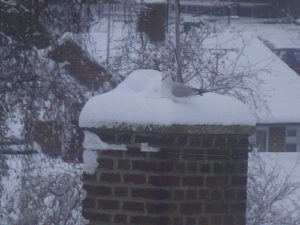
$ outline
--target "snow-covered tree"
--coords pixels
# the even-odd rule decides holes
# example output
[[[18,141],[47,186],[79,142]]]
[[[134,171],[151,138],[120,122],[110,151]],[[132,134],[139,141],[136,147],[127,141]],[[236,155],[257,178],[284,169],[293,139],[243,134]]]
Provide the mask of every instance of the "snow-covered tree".
[[[6,122],[9,118],[14,119],[17,111],[19,115],[19,119],[24,126],[23,138],[30,142],[32,130],[32,118],[38,118],[41,116],[61,119],[62,108],[66,102],[79,101],[84,98],[82,94],[76,90],[76,85],[64,82],[59,66],[55,64],[47,58],[47,54],[59,41],[66,33],[73,34],[80,40],[86,32],[88,27],[88,22],[85,15],[86,11],[86,5],[79,0],[65,1],[52,1],[36,0],[12,1],[0,1],[0,34],[1,38],[0,47],[0,102],[1,107],[0,128],[0,140],[5,140],[8,129]]]
[[[249,168],[248,175],[247,200],[247,225],[275,225],[279,224],[286,225],[296,225],[300,223],[300,206],[298,202],[294,201],[293,197],[296,190],[300,189],[300,183],[291,182],[291,175],[289,174],[285,175],[283,180],[280,175],[283,171],[279,166],[268,167],[259,154],[260,153],[253,151],[255,152],[250,153],[250,164],[253,165]]]
[[[24,139],[22,144],[12,150],[39,150],[32,140],[33,121],[40,119],[56,121],[63,124],[70,121],[70,107],[72,103],[83,102],[87,97],[79,85],[67,77],[61,65],[48,58],[48,53],[55,49],[63,38],[67,36],[75,39],[77,43],[81,44],[87,35],[89,25],[88,10],[88,4],[80,0],[63,1],[31,0],[18,1],[14,0],[0,1],[0,173],[1,177],[0,190],[1,201],[0,220],[2,224],[84,224],[80,213],[81,201],[84,194],[80,185],[80,169],[76,170],[75,166],[70,169],[54,170],[48,174],[38,174],[47,165],[54,168],[54,160],[47,157],[44,161],[34,160],[36,156],[15,156],[14,162],[21,164],[22,170],[13,179],[18,183],[12,184],[16,192],[9,196],[1,194],[1,186],[5,184],[3,175],[13,175],[11,165],[6,163],[8,159],[1,154],[10,151],[13,144],[19,144],[20,139]],[[15,122],[22,131],[18,137],[13,137],[10,132]],[[8,169],[8,174],[3,173]]]

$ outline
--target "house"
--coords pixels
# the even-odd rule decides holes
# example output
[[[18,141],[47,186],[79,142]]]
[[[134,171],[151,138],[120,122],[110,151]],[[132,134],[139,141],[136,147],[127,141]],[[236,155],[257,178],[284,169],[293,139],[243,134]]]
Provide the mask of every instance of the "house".
[[[263,77],[264,81],[262,88],[266,96],[265,97],[269,110],[265,112],[259,111],[257,112],[258,120],[256,127],[256,131],[252,139],[252,143],[259,151],[278,152],[300,152],[300,76],[286,64],[276,56],[265,46],[262,43],[259,47],[260,56],[256,55],[256,57],[263,59],[263,57],[268,57],[272,60],[269,64],[267,68],[272,73]]]
[[[68,74],[75,78],[77,82],[85,86],[90,90],[95,91],[102,87],[105,82],[110,82],[111,76],[106,72],[105,68],[100,65],[96,62],[74,41],[70,39],[66,39],[64,42],[59,45],[52,51],[48,54],[51,59],[58,63],[65,63],[64,68]]]

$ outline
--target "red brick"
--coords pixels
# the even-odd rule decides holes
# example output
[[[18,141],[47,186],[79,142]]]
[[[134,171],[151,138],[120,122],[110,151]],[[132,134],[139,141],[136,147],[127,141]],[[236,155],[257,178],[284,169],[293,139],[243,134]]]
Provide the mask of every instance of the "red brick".
[[[150,176],[148,182],[148,184],[155,186],[174,186],[179,185],[179,181],[180,181],[179,177],[173,176]]]
[[[100,209],[115,210],[119,208],[119,201],[113,200],[107,200],[101,199],[99,200],[98,201],[98,208]]]
[[[247,173],[248,164],[246,160],[245,162],[242,162],[237,165],[237,169],[238,167],[237,171],[241,173],[242,172]]]
[[[126,151],[122,150],[103,150],[99,152],[101,153],[100,154],[103,156],[119,157],[123,156],[123,153]]]
[[[186,219],[186,224],[191,225],[196,225],[196,219],[194,218],[189,217],[187,218]]]
[[[170,219],[169,218],[159,217],[141,216],[132,216],[130,219],[130,224],[133,225],[170,225],[171,223]]]
[[[246,148],[244,149],[246,150],[239,150],[233,151],[232,155],[232,159],[246,159],[244,160],[248,159],[248,152]]]
[[[185,136],[180,136],[179,138],[178,136],[177,145],[179,146],[183,146],[187,145],[187,137]]]
[[[223,191],[221,190],[212,190],[211,193],[211,200],[223,200]]]
[[[144,207],[144,203],[138,202],[124,202],[123,205],[123,210],[126,211],[142,212],[146,211],[145,210]]]
[[[208,176],[210,177],[206,177],[206,185],[209,187],[226,186],[228,185],[228,177],[224,176]]]
[[[230,215],[226,215],[224,218],[224,225],[233,225],[234,223],[234,217]]]
[[[162,160],[178,160],[180,155],[176,152],[173,150],[169,148],[161,147],[159,152],[152,152],[148,153],[150,154],[149,156],[151,160],[161,159]]]
[[[130,168],[130,160],[118,160],[118,169],[127,170],[131,169]]]
[[[232,203],[230,207],[231,207],[231,212],[234,213],[242,213],[246,212],[246,203]]]
[[[170,162],[160,161],[162,162],[148,161],[142,161],[134,160],[132,163],[134,171],[135,170],[147,171],[152,172],[172,172],[173,168],[173,164]]]
[[[227,200],[234,200],[236,197],[236,191],[234,190],[226,190],[224,193],[224,198]]]
[[[207,158],[213,160],[228,160],[229,158],[229,154],[228,150],[225,149],[219,150],[212,149],[207,152]]]
[[[190,163],[187,163],[187,172],[192,173],[197,173],[197,163],[192,162],[188,162]]]
[[[206,217],[200,217],[199,220],[198,225],[205,225],[210,224],[208,222],[208,218]]]
[[[208,213],[227,213],[228,209],[228,205],[227,205],[223,203],[206,203],[205,206],[205,212]]]
[[[131,134],[125,133],[123,134],[119,134],[117,137],[117,142],[120,143],[130,143],[131,141]]]
[[[222,221],[222,217],[220,216],[213,216],[211,219],[211,225],[218,225],[223,224]]]
[[[92,174],[92,175],[84,173],[83,174],[83,180],[86,181],[96,181],[97,180],[97,176],[96,173]]]
[[[222,147],[226,146],[226,139],[223,137],[219,137],[217,138],[216,138],[215,142],[215,146],[218,147]]]
[[[175,217],[174,219],[173,217],[173,221],[172,224],[175,225],[183,225],[184,223],[184,219],[181,217]]]
[[[132,162],[132,166],[133,170],[137,170],[153,172],[159,167],[157,162],[151,161],[134,160]]]
[[[176,162],[174,165],[174,172],[177,173],[185,173],[185,163],[181,162]]]
[[[87,191],[87,194],[88,196],[92,195],[101,196],[106,196],[111,195],[111,189],[110,187],[100,186],[94,186],[85,184],[83,187],[83,189]]]
[[[186,198],[192,200],[197,199],[197,192],[199,191],[195,190],[186,190]]]
[[[247,185],[247,176],[233,176],[231,179],[231,184],[234,186],[243,186],[243,187]]]
[[[246,221],[245,214],[243,215],[236,215],[235,218],[235,224],[238,225],[242,225],[246,224]]]
[[[226,173],[232,173],[239,172],[242,170],[236,170],[236,165],[234,164],[226,164],[225,167],[225,169],[224,169]]]
[[[229,137],[228,140],[228,146],[233,147],[233,146],[237,146],[238,143],[238,139],[234,137]]]
[[[182,190],[176,190],[174,191],[173,192],[173,199],[176,200],[183,200],[185,198],[184,195],[184,191]]]
[[[114,217],[114,223],[127,224],[127,216],[126,215],[116,214]]]
[[[201,142],[201,138],[199,137],[191,137],[190,140],[190,144],[189,142],[190,146],[196,147],[194,146],[200,146]]]
[[[183,180],[183,185],[188,186],[203,186],[203,180],[204,180],[203,176],[186,176],[188,177],[184,177]]]
[[[223,167],[223,165],[221,164],[214,164],[213,167],[213,172],[216,173],[223,173],[224,172]]]
[[[148,203],[147,202],[146,207],[148,213],[159,214],[163,214],[178,213],[177,209],[177,205],[176,204],[160,203]]]
[[[132,197],[148,199],[153,199],[158,200],[169,199],[171,195],[170,193],[171,192],[164,189],[154,189],[147,188],[149,189],[137,188],[133,188],[131,192]]]
[[[174,136],[170,135],[136,135],[135,140],[136,143],[149,143],[150,145],[159,146],[174,146],[175,140]]]
[[[91,212],[83,211],[83,214],[84,218],[85,218],[93,222],[110,222],[110,218],[111,219],[109,214],[101,213],[95,213]]]
[[[199,149],[185,149],[183,153],[182,152],[182,157],[183,159],[192,160],[202,160],[204,158],[204,154],[203,150]]]
[[[248,146],[249,142],[248,137],[243,137],[241,138],[240,138],[238,142],[240,146]]]
[[[141,153],[140,148],[132,147],[127,147],[128,149],[128,151],[126,151],[125,155],[128,157],[140,158],[144,158],[145,157],[147,153],[146,152],[142,152]]]
[[[194,215],[201,214],[202,212],[202,203],[185,203],[180,205],[180,212],[185,215]]]
[[[127,197],[128,195],[128,191],[127,187],[115,187],[115,188],[114,192],[115,196],[120,197]]]
[[[147,177],[143,174],[125,174],[124,177],[124,182],[128,183],[132,183],[142,185],[140,184],[145,184],[146,178]]]
[[[89,209],[87,208],[91,209],[96,207],[96,203],[94,199],[92,198],[85,198],[82,202],[82,207],[86,209]]]
[[[201,189],[200,191],[199,189],[198,198],[200,200],[209,200],[210,198],[210,191],[207,189]]]
[[[117,183],[119,183],[121,181],[121,177],[119,173],[102,173],[100,178],[101,182]]]
[[[210,173],[211,171],[211,165],[209,164],[201,164],[200,168],[200,172],[203,173]]]
[[[236,192],[237,194],[236,199],[239,200],[246,200],[247,198],[247,190],[245,189],[240,189],[242,190],[237,190]]]
[[[155,172],[162,173],[168,173],[173,172],[173,163],[169,161],[163,161],[159,162],[157,167],[156,168]]]
[[[113,169],[113,160],[111,159],[100,158],[99,160],[98,158],[99,166],[97,167],[101,168],[108,169]]]
[[[209,148],[209,147],[213,147],[213,138],[204,138],[202,141],[202,147]]]

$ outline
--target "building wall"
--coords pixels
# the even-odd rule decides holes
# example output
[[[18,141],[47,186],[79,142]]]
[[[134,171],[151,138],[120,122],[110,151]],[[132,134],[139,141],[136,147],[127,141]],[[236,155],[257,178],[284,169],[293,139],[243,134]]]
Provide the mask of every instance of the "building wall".
[[[285,126],[270,126],[269,129],[269,137],[268,142],[269,148],[269,152],[284,152],[285,150]]]
[[[99,166],[93,175],[84,174],[84,188],[87,192],[87,196],[83,203],[83,216],[90,220],[90,224],[155,225],[188,225],[199,224],[211,225],[215,224],[222,225],[245,225],[248,148],[248,135],[244,133],[236,134],[212,134],[205,132],[198,134],[193,134],[182,132],[147,132],[124,130],[97,129],[92,130],[104,141],[110,143],[122,143],[127,145],[128,151],[108,150],[98,151],[98,158]],[[140,152],[140,143],[147,143],[152,146],[159,148],[160,152]]]

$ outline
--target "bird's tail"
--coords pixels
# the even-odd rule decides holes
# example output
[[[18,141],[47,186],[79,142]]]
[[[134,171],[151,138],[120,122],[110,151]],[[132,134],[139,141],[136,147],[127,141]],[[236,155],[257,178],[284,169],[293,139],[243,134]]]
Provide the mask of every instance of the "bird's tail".
[[[215,92],[219,90],[226,89],[224,88],[207,89],[194,89],[196,88],[192,89],[195,91],[195,95],[203,95],[205,93],[211,92]]]
[[[201,95],[201,96],[205,93],[211,92],[214,90],[206,89],[193,89],[194,91],[194,95]]]

